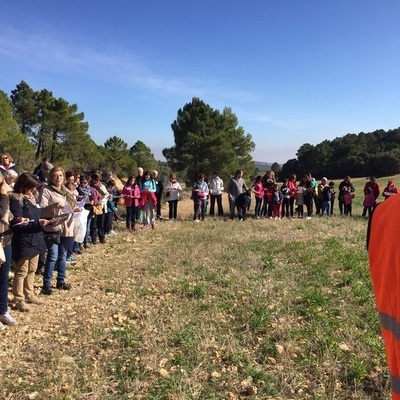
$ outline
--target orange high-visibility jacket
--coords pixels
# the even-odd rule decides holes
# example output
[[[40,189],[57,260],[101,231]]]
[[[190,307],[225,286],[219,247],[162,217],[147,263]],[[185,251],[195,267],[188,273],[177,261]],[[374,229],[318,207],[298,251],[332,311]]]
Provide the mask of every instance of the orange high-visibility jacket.
[[[376,304],[379,314],[380,323],[386,349],[387,360],[391,377],[392,399],[396,400],[400,400],[400,195],[395,195],[377,206],[370,220],[369,230],[368,251],[371,275],[375,292]]]

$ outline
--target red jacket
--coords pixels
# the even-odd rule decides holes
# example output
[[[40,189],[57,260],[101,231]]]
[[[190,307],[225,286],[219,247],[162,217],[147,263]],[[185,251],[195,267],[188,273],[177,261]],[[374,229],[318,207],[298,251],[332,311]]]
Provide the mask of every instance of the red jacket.
[[[157,204],[157,200],[155,192],[149,191],[144,191],[143,193],[142,191],[142,196],[140,200],[140,208],[143,210],[145,207],[150,198],[153,202],[153,203],[154,208]]]

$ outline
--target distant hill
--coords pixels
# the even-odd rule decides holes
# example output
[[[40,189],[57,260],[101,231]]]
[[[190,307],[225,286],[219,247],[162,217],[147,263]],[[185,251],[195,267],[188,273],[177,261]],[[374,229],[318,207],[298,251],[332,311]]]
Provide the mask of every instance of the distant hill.
[[[255,161],[256,168],[260,171],[265,171],[270,170],[273,163],[262,162],[260,161]]]

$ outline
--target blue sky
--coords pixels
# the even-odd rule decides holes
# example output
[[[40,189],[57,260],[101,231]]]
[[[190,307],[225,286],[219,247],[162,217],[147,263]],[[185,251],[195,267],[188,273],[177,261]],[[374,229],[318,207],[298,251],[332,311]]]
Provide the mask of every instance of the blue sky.
[[[232,108],[245,132],[251,134],[256,145],[254,160],[283,163],[296,156],[297,149],[304,143],[314,144],[350,133],[369,132],[379,129],[393,129],[399,127],[400,95],[400,26],[398,22],[400,4],[398,0],[373,1],[369,0],[302,0],[200,0],[106,0],[20,0],[1,2],[2,20],[0,27],[0,89],[9,94],[22,79],[35,90],[48,89],[56,96],[78,105],[90,126],[89,132],[95,143],[102,144],[110,137],[116,135],[132,146],[139,139],[151,148],[157,159],[163,159],[161,149],[175,145],[171,126],[180,108],[197,96],[215,109]]]

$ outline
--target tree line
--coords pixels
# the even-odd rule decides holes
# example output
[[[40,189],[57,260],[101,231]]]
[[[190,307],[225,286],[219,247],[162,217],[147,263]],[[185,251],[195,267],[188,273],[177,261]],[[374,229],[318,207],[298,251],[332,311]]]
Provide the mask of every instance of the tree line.
[[[279,174],[280,178],[289,176],[292,172],[300,176],[310,171],[315,177],[320,178],[327,175],[330,179],[340,179],[347,175],[356,177],[371,176],[390,176],[400,173],[400,128],[395,129],[386,131],[381,129],[370,133],[348,134],[342,137],[335,138],[334,140],[325,140],[315,146],[307,143],[302,145],[297,152],[297,158],[289,160],[283,165]]]
[[[258,168],[251,155],[256,148],[251,135],[238,125],[238,120],[231,108],[225,107],[222,111],[214,109],[199,98],[194,98],[177,111],[177,116],[171,125],[175,145],[162,151],[167,162],[157,161],[150,148],[140,139],[131,147],[122,139],[115,135],[108,138],[103,145],[96,144],[89,133],[89,124],[76,104],[71,104],[61,97],[57,98],[48,89],[34,90],[22,80],[9,95],[0,90],[0,151],[10,153],[22,169],[31,170],[45,156],[54,164],[62,165],[67,169],[75,168],[84,171],[111,170],[118,175],[127,176],[134,174],[139,166],[147,170],[158,169],[161,177],[165,179],[171,170],[176,172],[179,179],[187,183],[193,182],[200,171],[209,177],[216,170],[225,181],[238,169],[242,169],[247,179],[254,179],[256,175],[263,172]],[[331,141],[326,140],[316,145],[305,143],[298,150],[295,158],[289,160],[281,166],[275,162],[270,167],[281,180],[294,173],[300,176],[310,171],[315,177],[329,176],[332,180],[347,176],[388,176],[400,173],[400,128],[388,131],[380,130],[370,133],[349,134]]]

